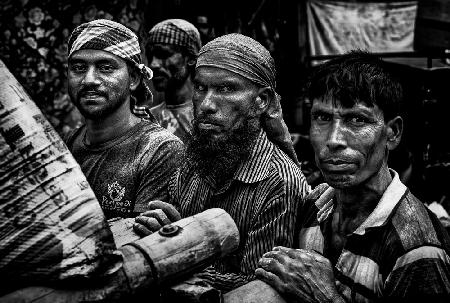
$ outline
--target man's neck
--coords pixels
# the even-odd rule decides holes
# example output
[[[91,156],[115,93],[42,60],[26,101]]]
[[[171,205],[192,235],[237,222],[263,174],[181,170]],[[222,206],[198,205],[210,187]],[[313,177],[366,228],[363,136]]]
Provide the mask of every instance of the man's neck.
[[[187,77],[185,81],[182,85],[175,87],[168,87],[164,94],[165,96],[165,100],[166,104],[171,105],[178,105],[183,104],[192,100],[193,90],[193,85],[191,79],[191,77]]]
[[[141,121],[142,120],[132,114],[129,108],[130,104],[126,102],[119,109],[107,117],[100,119],[94,120],[86,119],[86,134],[85,143],[90,145],[95,144],[101,144],[119,137],[125,133]]]
[[[349,221],[355,220],[360,221],[364,221],[376,207],[385,191],[391,182],[392,180],[389,170],[385,163],[378,172],[367,181],[358,186],[346,189],[336,189],[336,197],[339,210],[343,219]]]

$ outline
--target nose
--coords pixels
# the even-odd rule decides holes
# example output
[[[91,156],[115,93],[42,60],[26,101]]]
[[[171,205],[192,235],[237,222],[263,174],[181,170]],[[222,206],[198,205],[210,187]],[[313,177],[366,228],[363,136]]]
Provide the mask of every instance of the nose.
[[[345,130],[340,119],[334,119],[332,123],[331,128],[328,135],[327,141],[327,145],[328,149],[332,150],[336,150],[343,149],[346,147],[345,133]]]
[[[162,64],[162,60],[154,56],[153,56],[151,60],[150,67],[151,69],[155,69],[160,68]]]
[[[209,113],[209,114],[214,113],[217,111],[217,104],[215,100],[214,92],[212,90],[208,90],[204,95],[200,102],[199,108],[200,112]]]
[[[96,73],[95,67],[92,66],[88,68],[84,76],[83,80],[83,84],[87,85],[92,84],[99,85],[100,83],[100,81]]]

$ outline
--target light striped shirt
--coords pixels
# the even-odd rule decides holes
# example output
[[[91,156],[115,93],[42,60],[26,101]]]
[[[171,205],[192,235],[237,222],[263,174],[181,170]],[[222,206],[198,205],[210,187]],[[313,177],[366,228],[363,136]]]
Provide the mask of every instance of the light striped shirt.
[[[386,190],[376,208],[362,224],[349,236],[341,253],[334,265],[336,283],[339,293],[349,302],[372,302],[376,301],[411,302],[422,302],[421,299],[427,298],[434,299],[428,302],[448,301],[450,297],[450,238],[439,221],[400,181],[397,173],[392,170],[393,180]],[[336,205],[334,201],[334,189],[326,185],[320,185],[307,198],[300,218],[302,225],[299,236],[299,248],[314,250],[331,259],[332,230],[331,225]]]
[[[208,268],[200,276],[211,283],[216,288],[226,291],[244,284],[253,279],[258,260],[266,252],[279,245],[291,247],[293,243],[297,212],[302,200],[310,189],[300,168],[285,154],[276,146],[269,141],[265,133],[261,131],[253,147],[250,157],[239,166],[233,178],[220,187],[216,187],[214,180],[210,178],[202,179],[198,174],[188,167],[181,168],[171,181],[169,189],[170,202],[179,208],[182,217],[190,216],[210,208],[221,208],[228,212],[236,223],[240,233],[240,245],[237,251],[221,260],[216,261],[212,268]]]

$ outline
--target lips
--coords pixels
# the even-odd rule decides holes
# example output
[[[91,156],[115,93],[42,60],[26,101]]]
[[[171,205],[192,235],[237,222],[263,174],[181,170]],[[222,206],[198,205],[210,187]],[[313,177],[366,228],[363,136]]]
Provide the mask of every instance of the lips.
[[[195,124],[197,125],[199,129],[204,130],[217,130],[221,128],[223,126],[219,123],[211,119],[198,119]]]
[[[321,160],[321,167],[327,171],[331,172],[335,172],[346,171],[351,169],[355,167],[355,163],[352,161],[348,159],[336,158],[328,158],[324,160]]]
[[[214,130],[219,128],[219,126],[217,124],[207,123],[202,122],[198,124],[198,126],[200,129],[207,130]]]
[[[86,99],[94,99],[103,98],[105,97],[103,93],[96,91],[83,91],[85,92],[81,92],[80,97]]]

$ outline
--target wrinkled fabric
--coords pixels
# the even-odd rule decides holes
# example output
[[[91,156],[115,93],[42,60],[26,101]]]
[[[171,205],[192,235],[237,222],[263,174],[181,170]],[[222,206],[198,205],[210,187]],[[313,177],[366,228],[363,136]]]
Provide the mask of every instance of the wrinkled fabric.
[[[75,52],[82,49],[91,49],[107,51],[133,64],[140,72],[144,79],[149,80],[153,77],[153,73],[151,69],[143,64],[141,58],[141,51],[138,39],[134,32],[121,24],[107,19],[99,19],[79,25],[72,33],[69,39],[68,46],[68,58]],[[142,81],[150,97],[152,97],[151,91],[144,81]]]
[[[196,68],[204,66],[221,68],[237,74],[263,87],[270,87],[272,91],[272,97],[268,107],[262,118],[262,126],[266,132],[269,139],[291,158],[298,165],[300,165],[294,150],[290,134],[286,125],[283,119],[281,106],[280,102],[281,98],[276,92],[276,74],[275,63],[268,50],[258,42],[251,38],[243,35],[234,33],[219,37],[211,41],[201,48],[196,64]]]
[[[152,44],[161,43],[180,46],[186,48],[192,55],[197,55],[202,45],[200,36],[199,32],[195,26],[189,22],[185,20],[181,19],[169,19],[158,23],[149,31],[148,38],[148,43]]]

